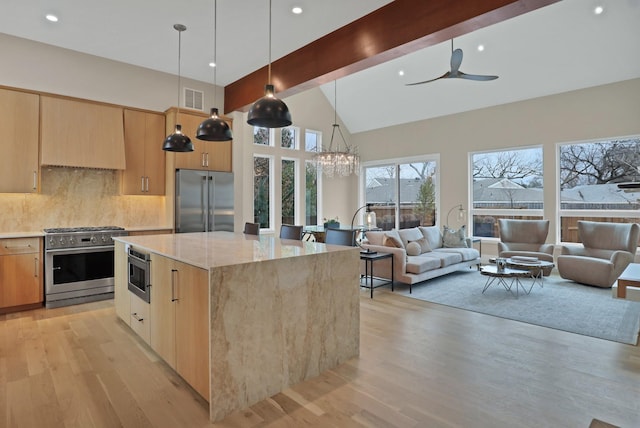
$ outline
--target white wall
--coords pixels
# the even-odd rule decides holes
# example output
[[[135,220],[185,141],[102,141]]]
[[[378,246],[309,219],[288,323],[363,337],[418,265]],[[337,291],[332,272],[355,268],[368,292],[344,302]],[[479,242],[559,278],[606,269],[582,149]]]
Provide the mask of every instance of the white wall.
[[[555,240],[556,190],[557,177],[555,156],[557,143],[640,134],[640,78],[627,81],[494,107],[356,134],[352,136],[353,142],[359,146],[363,161],[368,161],[428,154],[440,154],[441,213],[445,213],[453,206],[462,202],[465,207],[469,208],[469,175],[468,152],[542,144],[544,152],[545,217],[551,220],[550,240]]]

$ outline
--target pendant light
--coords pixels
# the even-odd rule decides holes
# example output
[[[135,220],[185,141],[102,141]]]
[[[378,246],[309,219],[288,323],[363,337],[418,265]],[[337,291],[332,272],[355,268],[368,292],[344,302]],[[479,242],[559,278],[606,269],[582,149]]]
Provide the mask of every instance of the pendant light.
[[[182,133],[180,124],[175,124],[175,132],[167,137],[164,142],[162,149],[166,151],[179,152],[189,152],[194,150],[193,144],[188,136]],[[180,100],[181,78],[180,70],[181,50],[181,33],[187,29],[183,24],[174,24],[173,28],[178,31],[179,36],[178,41],[179,41],[178,58],[178,99],[176,121],[179,119],[180,107]]]
[[[274,96],[274,86],[271,82],[271,15],[272,13],[271,0],[269,0],[269,52],[268,75],[268,83],[265,87],[265,96],[256,101],[249,110],[247,123],[250,125],[267,128],[279,128],[288,126],[292,124],[291,115],[288,108],[284,102]]]
[[[207,141],[227,141],[232,140],[232,133],[227,122],[219,118],[217,108],[213,107],[211,110],[211,117],[202,122],[197,129],[196,138]],[[214,51],[213,60],[214,78],[213,82],[214,86],[214,106],[215,104],[216,80],[217,61],[216,54],[216,48],[217,36],[216,32],[217,12],[217,0],[214,0]]]

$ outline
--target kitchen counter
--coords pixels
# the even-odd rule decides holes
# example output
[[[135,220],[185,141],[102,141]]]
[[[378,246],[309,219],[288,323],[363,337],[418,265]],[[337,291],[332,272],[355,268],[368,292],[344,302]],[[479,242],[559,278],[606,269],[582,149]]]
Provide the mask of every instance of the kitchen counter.
[[[203,344],[201,352],[209,352],[209,397],[210,419],[216,422],[234,411],[243,409],[359,355],[359,252],[357,248],[282,239],[270,236],[257,236],[226,232],[176,234],[115,237],[117,241],[151,253],[153,265],[154,254],[208,271],[208,344]],[[158,287],[161,281],[151,277],[151,330],[156,331],[153,306],[162,303],[154,296],[162,294]],[[127,288],[116,285],[116,297]],[[175,292],[189,294],[186,284],[184,290]],[[150,345],[155,349],[152,338]]]
[[[30,232],[0,232],[0,239],[22,238],[39,237],[43,237],[45,232],[41,231],[32,231]]]

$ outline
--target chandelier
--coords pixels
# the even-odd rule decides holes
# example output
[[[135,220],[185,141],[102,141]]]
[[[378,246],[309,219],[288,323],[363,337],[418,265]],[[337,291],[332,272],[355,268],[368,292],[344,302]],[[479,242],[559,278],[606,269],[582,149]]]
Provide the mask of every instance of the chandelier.
[[[314,159],[325,175],[329,177],[339,176],[348,176],[354,173],[359,175],[359,157],[357,148],[348,145],[337,122],[337,84],[334,80],[334,101],[335,105],[334,112],[334,120],[332,134],[328,148],[322,147],[320,151],[315,154]],[[334,148],[334,139],[336,136],[336,128],[342,141],[342,149],[336,137],[336,143]]]

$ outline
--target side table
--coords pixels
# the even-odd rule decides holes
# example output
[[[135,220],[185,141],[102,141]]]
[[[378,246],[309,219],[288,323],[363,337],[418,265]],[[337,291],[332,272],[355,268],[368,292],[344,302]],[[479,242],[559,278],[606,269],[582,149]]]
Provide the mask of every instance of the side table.
[[[361,282],[361,287],[370,288],[370,297],[373,298],[373,290],[376,288],[391,284],[391,290],[394,291],[394,268],[393,253],[383,253],[379,252],[373,253],[360,252],[360,259],[365,261],[365,275],[364,277],[365,281],[363,286]],[[375,278],[373,267],[375,261],[383,260],[391,258],[391,280],[387,282],[384,282],[374,285],[374,279],[380,280],[376,276]]]

